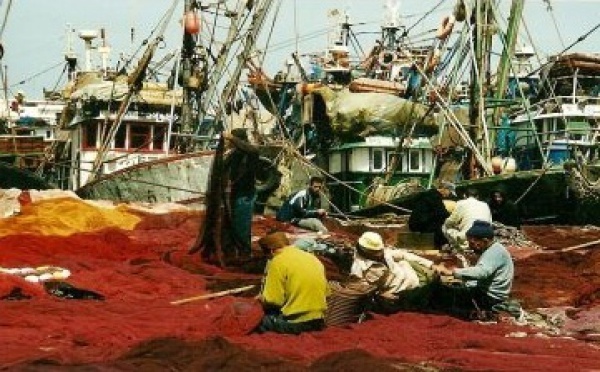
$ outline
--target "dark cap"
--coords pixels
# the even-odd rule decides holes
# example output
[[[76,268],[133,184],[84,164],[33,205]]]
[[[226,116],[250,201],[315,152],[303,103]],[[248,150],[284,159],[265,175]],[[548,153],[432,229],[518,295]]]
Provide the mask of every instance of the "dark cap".
[[[494,231],[493,227],[489,222],[480,220],[476,220],[471,227],[467,230],[466,235],[467,237],[484,238],[494,238]]]

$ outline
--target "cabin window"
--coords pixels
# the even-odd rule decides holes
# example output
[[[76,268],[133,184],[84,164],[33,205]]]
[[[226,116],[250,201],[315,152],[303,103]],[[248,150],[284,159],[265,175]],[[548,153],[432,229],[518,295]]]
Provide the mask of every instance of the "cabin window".
[[[46,137],[47,139],[51,139],[52,136],[51,131],[46,131]]]
[[[153,135],[152,139],[153,145],[153,150],[163,150],[164,146],[165,139],[165,135],[167,130],[167,128],[163,126],[156,126],[154,127],[153,128]]]
[[[151,126],[147,125],[130,125],[130,149],[149,149],[150,143],[151,133],[150,135]]]
[[[353,156],[353,151],[351,150],[349,150],[346,155],[346,160],[345,164],[346,168],[344,169],[341,170],[343,171],[354,171],[353,166],[352,158]]]
[[[408,171],[412,173],[413,172],[421,172],[422,170],[421,151],[417,149],[413,150],[409,150],[409,167]]]
[[[329,172],[333,173],[337,173],[341,172],[342,166],[342,156],[341,152],[335,152],[330,154],[329,159]]]
[[[82,137],[83,141],[82,146],[84,148],[96,148],[98,135],[97,131],[97,127],[95,123],[90,123],[84,126],[83,127],[83,133]]]
[[[115,136],[115,143],[114,148],[119,149],[125,149],[126,147],[127,127],[128,126],[121,124],[123,125],[120,125]]]
[[[380,171],[384,169],[384,155],[383,150],[379,149],[373,149],[372,152],[372,170],[375,171]]]

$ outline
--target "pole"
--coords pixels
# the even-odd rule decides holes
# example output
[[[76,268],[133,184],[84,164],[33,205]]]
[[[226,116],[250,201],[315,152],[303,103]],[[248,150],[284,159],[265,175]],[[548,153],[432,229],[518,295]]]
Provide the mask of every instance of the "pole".
[[[179,300],[169,302],[173,305],[179,305],[195,301],[209,299],[226,296],[227,295],[240,293],[254,288],[256,285],[250,285],[246,286],[222,291],[214,293],[207,294],[186,298]]]

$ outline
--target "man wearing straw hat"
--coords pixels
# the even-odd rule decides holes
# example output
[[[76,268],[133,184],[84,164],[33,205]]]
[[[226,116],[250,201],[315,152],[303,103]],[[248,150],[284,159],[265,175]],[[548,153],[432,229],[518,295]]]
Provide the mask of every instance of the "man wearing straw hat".
[[[355,256],[351,269],[351,275],[366,283],[377,287],[375,299],[375,312],[392,313],[400,310],[425,306],[427,301],[427,288],[423,288],[433,279],[432,267],[434,262],[402,249],[393,249],[385,247],[382,237],[377,232],[365,232],[358,240]]]
[[[273,232],[260,239],[258,243],[264,251],[273,257],[267,266],[262,290],[259,298],[265,310],[265,315],[257,329],[259,333],[271,331],[279,333],[296,334],[304,332],[322,330],[325,325],[324,321],[328,288],[323,264],[312,254],[301,250],[290,244],[285,232]]]

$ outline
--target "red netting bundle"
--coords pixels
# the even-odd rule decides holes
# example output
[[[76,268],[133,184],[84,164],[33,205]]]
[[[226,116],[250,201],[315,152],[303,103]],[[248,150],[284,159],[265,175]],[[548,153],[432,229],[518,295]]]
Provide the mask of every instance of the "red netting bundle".
[[[190,302],[182,305],[171,305],[173,301],[249,284],[258,284],[261,274],[239,274],[209,265],[187,252],[196,239],[202,213],[186,211],[156,212],[124,207],[101,207],[73,199],[58,199],[25,205],[21,215],[0,220],[0,266],[4,268],[50,266],[66,268],[72,273],[67,282],[75,287],[96,292],[104,296],[104,300],[74,300],[44,294],[43,287],[9,275],[0,275],[0,294],[9,294],[18,286],[25,298],[0,301],[3,344],[0,356],[0,367],[39,368],[59,363],[143,370],[277,369],[302,370],[309,368],[328,370],[344,368],[359,370],[380,361],[385,365],[400,366],[411,365],[464,370],[591,370],[600,366],[600,351],[586,343],[572,339],[535,336],[540,330],[506,324],[488,325],[469,323],[441,315],[410,313],[400,313],[388,317],[378,316],[364,323],[297,336],[273,334],[247,334],[260,321],[261,309],[255,300],[231,296]],[[580,254],[573,252],[568,255],[535,255],[515,261],[518,273],[516,293],[534,297],[538,291],[548,298],[529,302],[571,305],[585,304],[567,323],[569,329],[591,338],[600,327],[597,312],[600,256],[596,252]],[[258,235],[277,224],[272,219],[256,217],[254,233]],[[577,292],[576,285],[586,282],[585,293]]]

